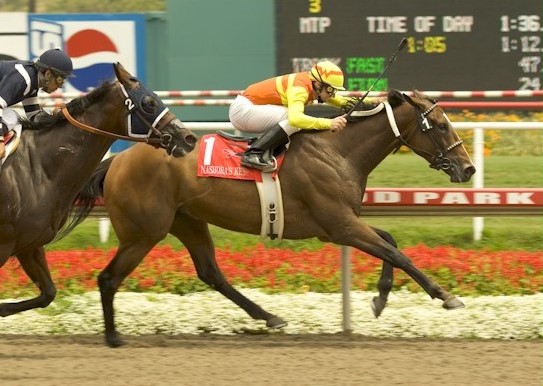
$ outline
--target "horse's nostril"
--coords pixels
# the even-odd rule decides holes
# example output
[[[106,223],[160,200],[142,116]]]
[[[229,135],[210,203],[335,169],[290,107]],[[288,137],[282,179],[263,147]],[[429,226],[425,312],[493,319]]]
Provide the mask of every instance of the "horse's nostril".
[[[193,145],[197,142],[197,138],[193,135],[187,135],[185,138],[185,140],[188,144]]]
[[[465,169],[465,174],[470,177],[474,174],[475,174],[476,170],[474,166],[471,166]]]

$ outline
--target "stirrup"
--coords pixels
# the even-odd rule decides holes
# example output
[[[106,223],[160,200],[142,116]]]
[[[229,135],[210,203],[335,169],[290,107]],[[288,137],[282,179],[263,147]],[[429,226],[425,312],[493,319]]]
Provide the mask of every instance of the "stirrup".
[[[250,162],[244,157],[241,158],[241,165],[247,167],[247,168],[251,168],[259,170],[263,172],[272,172],[276,170],[277,168],[277,160],[273,155],[270,160],[272,162],[271,166],[269,163],[256,163]],[[261,161],[260,158],[259,161]]]

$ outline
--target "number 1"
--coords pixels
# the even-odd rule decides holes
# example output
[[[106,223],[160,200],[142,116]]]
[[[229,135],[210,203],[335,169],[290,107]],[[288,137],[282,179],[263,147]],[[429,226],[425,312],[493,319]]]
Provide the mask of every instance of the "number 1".
[[[212,156],[215,139],[215,137],[209,137],[204,139],[204,141],[206,145],[205,148],[203,165],[210,165],[211,163],[211,158]]]

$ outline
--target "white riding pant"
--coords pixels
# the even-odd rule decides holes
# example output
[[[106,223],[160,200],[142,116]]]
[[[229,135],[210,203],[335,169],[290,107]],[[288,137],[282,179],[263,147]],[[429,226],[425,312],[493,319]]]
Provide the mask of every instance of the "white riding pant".
[[[229,111],[229,120],[236,129],[243,132],[256,133],[261,133],[267,131],[278,123],[289,136],[301,129],[292,126],[288,124],[288,110],[286,106],[272,105],[256,105],[244,96],[238,95],[230,106]]]

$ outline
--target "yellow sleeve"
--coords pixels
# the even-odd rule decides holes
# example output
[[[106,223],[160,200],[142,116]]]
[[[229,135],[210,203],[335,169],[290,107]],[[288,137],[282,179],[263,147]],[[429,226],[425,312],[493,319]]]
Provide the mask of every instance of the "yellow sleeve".
[[[302,129],[331,129],[332,119],[320,118],[309,116],[304,113],[305,104],[308,98],[308,91],[302,87],[293,86],[288,89],[286,93],[287,94],[288,114],[288,121],[291,126]]]
[[[337,95],[332,98],[330,98],[327,102],[327,104],[329,104],[339,108],[343,107],[346,103],[352,99],[354,98],[352,97],[346,97],[338,95]],[[365,98],[363,102],[364,103],[373,103],[375,102],[373,98]]]

